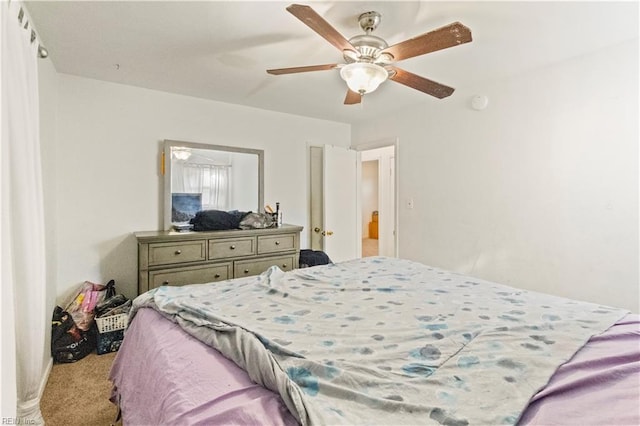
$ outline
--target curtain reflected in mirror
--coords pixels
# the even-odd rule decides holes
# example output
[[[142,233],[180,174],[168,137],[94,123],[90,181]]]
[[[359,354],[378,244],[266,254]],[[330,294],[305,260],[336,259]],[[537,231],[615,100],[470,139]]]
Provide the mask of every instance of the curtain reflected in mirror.
[[[199,211],[205,210],[242,211],[260,211],[262,200],[263,151],[221,146],[188,143],[173,141],[165,141],[165,161],[169,159],[165,181],[165,224],[168,229],[177,224],[186,224]]]
[[[221,162],[216,163],[216,160],[205,156],[198,158],[191,157],[187,160],[173,159],[172,176],[172,194],[197,194],[201,209],[229,210],[230,206],[231,181],[230,177],[232,166],[230,158],[226,158]],[[175,204],[175,196],[173,208],[175,213],[180,213],[179,206]],[[172,221],[185,221],[185,219],[177,219],[173,216]],[[224,153],[226,157],[231,157],[228,153]]]

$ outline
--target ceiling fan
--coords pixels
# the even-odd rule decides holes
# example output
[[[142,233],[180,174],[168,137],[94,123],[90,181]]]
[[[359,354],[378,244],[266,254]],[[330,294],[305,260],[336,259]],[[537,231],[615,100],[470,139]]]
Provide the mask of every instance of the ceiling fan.
[[[453,23],[418,36],[390,46],[383,39],[372,34],[379,24],[382,16],[377,12],[372,11],[361,14],[358,19],[360,26],[365,34],[357,35],[348,40],[309,6],[296,4],[292,4],[285,9],[341,51],[345,60],[346,64],[328,64],[266,70],[270,74],[277,75],[326,70],[339,69],[341,77],[346,81],[348,89],[344,104],[359,104],[363,95],[376,90],[379,85],[388,79],[441,99],[451,95],[455,89],[406,71],[393,65],[395,62],[466,43],[472,41],[470,29],[458,22]]]

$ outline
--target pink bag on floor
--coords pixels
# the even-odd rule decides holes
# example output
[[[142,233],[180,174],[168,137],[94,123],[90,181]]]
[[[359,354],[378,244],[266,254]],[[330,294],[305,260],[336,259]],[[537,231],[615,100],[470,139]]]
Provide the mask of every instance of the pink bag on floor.
[[[115,293],[115,282],[112,280],[105,285],[92,283],[88,281],[85,281],[76,295],[67,305],[65,310],[70,314],[78,328],[84,331],[88,331],[94,320],[96,305]]]

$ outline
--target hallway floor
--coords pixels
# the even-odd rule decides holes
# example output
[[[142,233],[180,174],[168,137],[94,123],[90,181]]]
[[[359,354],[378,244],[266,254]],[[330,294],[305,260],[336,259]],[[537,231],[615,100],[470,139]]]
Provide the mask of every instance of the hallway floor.
[[[378,249],[378,239],[364,238],[362,240],[362,257],[366,257],[377,256],[379,252]]]

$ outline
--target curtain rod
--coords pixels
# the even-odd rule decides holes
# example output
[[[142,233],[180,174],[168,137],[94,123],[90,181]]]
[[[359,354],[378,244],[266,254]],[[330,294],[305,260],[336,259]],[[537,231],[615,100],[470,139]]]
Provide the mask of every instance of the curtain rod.
[[[48,58],[49,54],[48,50],[38,42],[38,58]],[[25,10],[21,4],[20,7],[17,18],[21,26],[22,25],[25,17]],[[31,29],[30,42],[33,43],[37,40],[37,36],[35,31],[32,27]],[[29,18],[24,22],[23,29],[28,30],[29,28]],[[11,0],[7,2],[9,8],[11,3]]]

